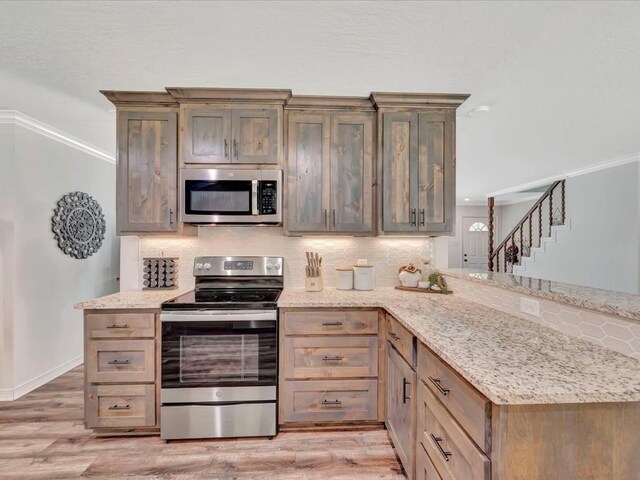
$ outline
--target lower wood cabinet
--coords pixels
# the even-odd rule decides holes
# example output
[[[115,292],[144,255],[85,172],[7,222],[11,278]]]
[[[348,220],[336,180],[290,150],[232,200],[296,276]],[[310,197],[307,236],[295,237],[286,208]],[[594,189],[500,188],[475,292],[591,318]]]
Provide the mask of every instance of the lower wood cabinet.
[[[338,423],[371,422],[381,421],[383,407],[380,403],[379,375],[380,369],[380,328],[383,322],[378,322],[378,310],[337,309],[293,309],[280,311],[280,331],[279,422],[281,426],[301,425],[334,425]]]
[[[387,414],[386,425],[397,452],[409,479],[414,477],[414,468],[416,429],[416,373],[412,368],[392,346],[388,346],[387,353],[387,387],[386,410]]]
[[[159,431],[160,370],[159,365],[160,331],[159,310],[147,310],[127,309],[125,310],[101,310],[85,311],[85,418],[86,426],[102,434],[147,433]]]
[[[415,480],[443,480],[443,478],[436,469],[421,443],[418,442],[416,449],[416,471]]]
[[[87,403],[86,418],[87,426],[91,428],[146,427],[154,426],[156,422],[156,398],[154,385],[87,385]]]

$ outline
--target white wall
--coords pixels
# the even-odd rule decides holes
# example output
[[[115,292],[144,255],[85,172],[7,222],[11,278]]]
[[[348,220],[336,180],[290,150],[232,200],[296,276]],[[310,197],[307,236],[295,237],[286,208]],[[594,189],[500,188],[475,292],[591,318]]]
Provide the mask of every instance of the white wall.
[[[12,199],[2,198],[1,212],[6,204],[13,202],[15,213],[12,250],[7,252],[15,267],[11,288],[13,304],[11,315],[3,319],[4,325],[13,325],[12,344],[12,377],[9,388],[5,383],[3,393],[18,397],[82,362],[83,350],[83,333],[82,312],[73,309],[73,303],[117,291],[119,243],[115,235],[115,164],[106,161],[21,126],[0,124],[1,139],[5,139],[9,128],[14,131],[14,167],[8,177],[14,188]],[[95,198],[102,206],[107,222],[107,233],[101,250],[87,259],[79,260],[68,256],[60,251],[51,231],[51,219],[56,203],[63,195],[73,191],[83,191]]]
[[[498,206],[494,208],[495,215],[498,220],[497,222],[500,226],[500,228],[496,230],[494,241],[494,247],[500,244],[513,229],[516,225],[528,212],[537,200],[532,200],[505,205]],[[537,229],[537,218],[534,218],[534,229]],[[545,224],[548,225],[548,220]]]
[[[14,163],[14,135],[15,127],[11,124],[0,125],[0,263],[0,398],[4,397],[2,393],[12,389],[13,379],[13,269],[14,207],[14,183],[13,179]]]
[[[566,179],[566,213],[571,225],[570,230],[557,232],[557,241],[546,245],[545,253],[535,255],[535,261],[527,264],[525,275],[532,277],[625,292],[639,293],[640,204],[639,185],[639,168],[637,162]]]

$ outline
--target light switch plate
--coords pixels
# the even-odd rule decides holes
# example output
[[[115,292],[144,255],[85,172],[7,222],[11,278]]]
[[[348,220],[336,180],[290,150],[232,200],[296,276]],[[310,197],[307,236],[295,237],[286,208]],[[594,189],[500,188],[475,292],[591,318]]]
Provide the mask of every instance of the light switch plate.
[[[522,297],[520,299],[520,308],[521,312],[537,317],[540,317],[540,302]]]

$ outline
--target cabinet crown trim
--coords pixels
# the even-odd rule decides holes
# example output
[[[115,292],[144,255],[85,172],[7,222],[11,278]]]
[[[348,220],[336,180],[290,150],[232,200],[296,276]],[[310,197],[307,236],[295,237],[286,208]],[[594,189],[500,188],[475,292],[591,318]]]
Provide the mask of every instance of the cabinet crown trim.
[[[292,95],[292,91],[288,89],[256,89],[234,88],[189,88],[167,87],[166,92],[180,103],[201,102],[210,102],[221,103],[226,102],[243,103],[241,102],[254,103],[284,104],[289,100]]]
[[[391,107],[417,107],[421,108],[430,107],[445,107],[456,108],[462,104],[471,94],[420,93],[402,93],[372,92],[370,96],[372,102],[376,108]]]
[[[119,107],[128,106],[177,106],[178,102],[167,92],[133,91],[123,91],[101,90],[100,91],[110,102]]]
[[[285,109],[294,109],[303,110],[308,109],[315,110],[319,109],[347,111],[353,110],[356,111],[376,111],[370,97],[342,96],[292,96],[286,104]]]

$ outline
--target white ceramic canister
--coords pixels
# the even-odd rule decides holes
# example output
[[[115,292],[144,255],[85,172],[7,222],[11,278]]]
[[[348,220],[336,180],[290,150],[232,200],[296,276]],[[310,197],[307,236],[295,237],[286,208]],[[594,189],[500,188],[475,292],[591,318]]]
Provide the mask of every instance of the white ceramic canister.
[[[349,290],[353,289],[354,279],[354,272],[352,267],[336,267],[336,275],[337,279],[336,284],[336,288],[339,290]]]
[[[356,265],[353,267],[354,285],[354,290],[373,290],[375,281],[374,274],[374,267],[371,265]]]

